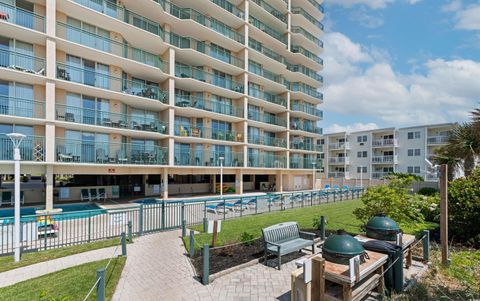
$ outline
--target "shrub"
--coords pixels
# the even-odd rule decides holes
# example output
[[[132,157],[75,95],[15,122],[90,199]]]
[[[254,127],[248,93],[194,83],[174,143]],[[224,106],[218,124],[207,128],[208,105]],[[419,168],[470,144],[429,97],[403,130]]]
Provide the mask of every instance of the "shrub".
[[[438,193],[438,190],[436,188],[430,187],[422,187],[418,192],[418,194],[426,196],[432,196]]]
[[[465,242],[471,243],[480,247],[480,168],[478,168],[473,171],[471,175],[466,178],[460,178],[450,182],[449,189],[449,226],[451,234]]]
[[[255,237],[254,236],[254,235],[248,232],[243,232],[240,237],[241,242],[242,242],[247,246],[253,245]]]

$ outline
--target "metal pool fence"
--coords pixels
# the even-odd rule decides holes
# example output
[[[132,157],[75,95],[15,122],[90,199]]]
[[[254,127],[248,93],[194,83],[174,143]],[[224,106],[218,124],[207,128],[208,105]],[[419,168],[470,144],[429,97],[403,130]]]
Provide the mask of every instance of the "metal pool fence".
[[[203,198],[188,200],[180,200],[170,201],[158,200],[152,204],[141,204],[126,208],[83,211],[52,214],[40,214],[21,217],[21,244],[22,252],[44,250],[86,243],[120,236],[122,232],[137,235],[186,227],[191,225],[204,224],[209,220],[234,218],[244,216],[311,206],[359,197],[363,193],[363,189],[353,188],[326,192],[322,190],[281,193],[275,193],[255,196]],[[0,219],[0,255],[13,254],[13,239],[14,227],[13,218]]]

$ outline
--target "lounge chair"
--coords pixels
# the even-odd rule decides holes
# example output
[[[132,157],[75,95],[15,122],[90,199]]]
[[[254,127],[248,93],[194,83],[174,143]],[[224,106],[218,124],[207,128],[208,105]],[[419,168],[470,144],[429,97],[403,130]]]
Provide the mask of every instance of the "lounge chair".
[[[107,196],[105,188],[100,188],[98,189],[98,193],[97,197],[99,201],[100,200],[106,201]]]
[[[248,207],[249,208],[253,208],[251,207],[255,208],[257,203],[257,202],[256,198],[250,198],[252,199],[242,200],[242,203]]]
[[[86,200],[90,202],[91,200],[90,194],[88,189],[81,189],[81,201],[85,201]]]
[[[334,185],[333,188],[333,189],[335,192],[339,192],[340,190],[339,186],[338,185]]]
[[[11,204],[12,202],[12,192],[10,191],[3,191],[1,195],[0,204],[0,206],[4,204]]]
[[[90,191],[90,199],[91,201],[99,199],[98,198],[97,189],[95,188],[91,188]]]
[[[225,202],[220,202],[216,204],[207,205],[206,208],[206,210],[212,212],[216,214],[220,213],[228,213],[226,212],[234,209],[230,208],[229,208]],[[225,209],[225,212],[224,211]]]
[[[243,202],[240,198],[233,203],[226,203],[226,208],[230,209],[234,211],[240,211],[248,209],[248,206],[245,204]]]
[[[281,195],[272,195],[270,200],[272,204],[281,204]]]
[[[326,185],[325,185],[323,190],[326,192],[329,192],[331,190],[331,186],[328,184]]]

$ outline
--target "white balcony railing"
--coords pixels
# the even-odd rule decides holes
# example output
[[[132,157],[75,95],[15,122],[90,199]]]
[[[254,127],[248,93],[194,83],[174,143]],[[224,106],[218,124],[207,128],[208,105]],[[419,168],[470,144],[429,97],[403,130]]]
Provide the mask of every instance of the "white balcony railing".
[[[447,144],[448,142],[448,136],[429,136],[427,139],[427,143],[430,144]]]
[[[372,159],[372,163],[377,164],[397,164],[398,158],[397,160],[397,156],[392,156],[389,155],[385,156],[373,156]]]
[[[394,147],[398,146],[398,140],[396,139],[375,139],[373,140],[372,141],[372,146],[375,147],[381,147],[385,146],[388,147]]]
[[[350,143],[348,142],[338,142],[336,143],[330,143],[329,145],[329,149],[333,150],[334,149],[350,149]]]
[[[328,175],[329,178],[342,178],[349,179],[350,177],[350,176],[349,172],[329,172]]]
[[[376,172],[372,172],[372,178],[375,179],[382,179],[389,175],[390,174],[392,173],[388,172],[378,172],[374,171]]]
[[[350,158],[348,157],[331,157],[333,158],[329,158],[329,163],[336,164],[350,164]]]

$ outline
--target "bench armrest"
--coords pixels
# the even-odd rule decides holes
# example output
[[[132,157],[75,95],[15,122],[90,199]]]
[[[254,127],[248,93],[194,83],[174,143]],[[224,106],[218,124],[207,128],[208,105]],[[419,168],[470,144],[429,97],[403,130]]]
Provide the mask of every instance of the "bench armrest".
[[[302,231],[299,231],[299,233],[302,237],[303,234],[303,236],[307,236],[308,238],[313,240],[314,239],[316,235],[314,233]]]
[[[278,251],[280,250],[281,246],[282,245],[272,242],[268,241],[264,241],[266,242],[264,243],[268,245],[269,244],[274,246],[277,247]]]

